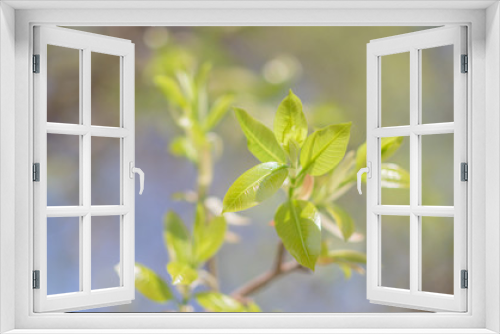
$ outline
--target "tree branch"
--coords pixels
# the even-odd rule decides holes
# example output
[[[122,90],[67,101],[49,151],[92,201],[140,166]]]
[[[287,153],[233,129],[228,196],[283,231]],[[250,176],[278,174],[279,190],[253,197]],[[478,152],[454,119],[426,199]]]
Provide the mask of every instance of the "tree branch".
[[[294,260],[287,262],[283,263],[285,253],[285,249],[283,244],[281,241],[278,246],[278,251],[276,257],[276,261],[272,269],[258,276],[251,280],[241,287],[234,291],[231,295],[234,298],[244,301],[248,295],[250,295],[258,291],[276,279],[281,276],[300,269],[307,270]]]

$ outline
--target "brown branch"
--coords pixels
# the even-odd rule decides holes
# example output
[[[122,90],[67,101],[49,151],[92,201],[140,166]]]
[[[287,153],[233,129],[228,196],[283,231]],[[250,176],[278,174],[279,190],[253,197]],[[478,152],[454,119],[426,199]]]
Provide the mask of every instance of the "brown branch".
[[[234,291],[231,295],[232,297],[245,302],[247,296],[252,294],[258,291],[279,277],[299,269],[307,270],[294,260],[287,262],[283,263],[285,253],[285,249],[281,241],[278,247],[278,251],[276,257],[276,262],[274,268],[258,276],[251,280],[241,287]]]

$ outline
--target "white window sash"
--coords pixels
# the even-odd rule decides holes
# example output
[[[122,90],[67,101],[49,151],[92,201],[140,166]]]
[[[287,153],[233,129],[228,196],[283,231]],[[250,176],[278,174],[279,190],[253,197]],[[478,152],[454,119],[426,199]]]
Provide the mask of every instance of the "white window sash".
[[[367,47],[367,160],[372,166],[372,176],[367,181],[367,297],[371,302],[396,306],[435,311],[452,311],[465,312],[467,308],[467,290],[461,288],[461,279],[460,270],[467,270],[467,182],[462,182],[460,178],[461,162],[467,162],[467,124],[466,120],[467,100],[467,75],[461,72],[461,54],[467,54],[465,38],[467,28],[456,26],[438,28],[371,41]],[[421,124],[420,95],[420,50],[453,44],[454,98],[454,122],[437,124]],[[454,217],[454,278],[453,282],[454,294],[450,295],[421,291],[421,248],[419,216]],[[454,207],[421,206],[420,135],[439,134],[454,133]],[[410,122],[409,126],[381,127],[380,80],[381,56],[395,54],[403,52],[410,52]],[[405,290],[381,286],[381,215],[398,215],[410,217],[410,290]],[[408,136],[410,143],[410,205],[381,205],[380,176],[380,138],[394,136]]]
[[[127,40],[120,39],[56,27],[39,26],[34,29],[34,54],[40,54],[40,73],[34,74],[34,162],[40,163],[40,181],[34,183],[34,270],[39,270],[40,276],[39,289],[34,289],[34,312],[67,311],[100,307],[113,304],[129,303],[134,298],[135,291],[134,286],[134,179],[129,177],[129,162],[134,162],[135,141],[134,136],[134,44]],[[80,50],[80,124],[47,123],[47,45],[53,45]],[[47,217],[79,217],[80,267],[80,292],[47,295]],[[80,202],[78,206],[47,206],[47,133],[80,136],[79,158],[79,175]],[[108,215],[120,215],[120,287],[91,290],[91,217]],[[97,52],[120,57],[120,127],[107,127],[91,125],[91,52]],[[120,153],[120,180],[120,205],[101,206],[91,205],[91,136],[121,138]]]

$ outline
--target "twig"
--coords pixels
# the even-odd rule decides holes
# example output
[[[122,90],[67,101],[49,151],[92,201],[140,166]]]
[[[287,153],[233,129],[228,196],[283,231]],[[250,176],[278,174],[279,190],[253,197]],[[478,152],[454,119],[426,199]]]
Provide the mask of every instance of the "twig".
[[[252,294],[258,291],[267,285],[274,280],[281,276],[300,269],[307,270],[294,260],[288,262],[282,263],[284,258],[285,249],[282,243],[280,241],[276,258],[276,262],[274,268],[258,276],[251,280],[241,287],[236,290],[232,293],[232,297],[240,300],[245,301],[247,296]]]

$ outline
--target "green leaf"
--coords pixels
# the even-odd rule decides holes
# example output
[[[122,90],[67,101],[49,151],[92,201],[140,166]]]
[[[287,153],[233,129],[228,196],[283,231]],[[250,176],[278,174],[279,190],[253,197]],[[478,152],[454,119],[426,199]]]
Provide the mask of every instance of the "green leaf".
[[[198,263],[206,261],[215,255],[222,245],[224,243],[226,230],[226,219],[222,216],[217,216],[211,220],[208,224],[203,223],[202,227],[195,223],[193,234],[194,239],[193,250],[194,257]]]
[[[274,161],[282,163],[286,163],[286,158],[285,153],[278,143],[272,131],[264,125],[252,117],[245,111],[239,108],[234,108],[239,123],[247,139],[247,144],[249,151],[253,153],[254,156],[262,162],[267,162]]]
[[[320,261],[322,264],[335,263],[347,263],[366,264],[366,254],[357,251],[349,250],[334,250],[322,255]]]
[[[164,241],[171,261],[175,261],[188,264],[191,262],[191,245],[189,232],[179,216],[174,211],[170,211],[165,215],[164,222]]]
[[[408,172],[397,164],[389,163],[382,163],[381,166],[381,175],[380,173],[381,181],[381,187],[388,188],[410,188],[410,176]]]
[[[204,308],[209,311],[214,312],[244,312],[248,310],[242,303],[231,297],[227,295],[217,292],[209,291],[207,292],[201,292],[196,294],[196,299],[199,304]]]
[[[204,126],[205,130],[208,131],[215,127],[224,117],[229,109],[234,100],[234,96],[228,94],[220,97],[215,101],[210,110],[206,119]]]
[[[288,175],[288,166],[277,162],[268,162],[257,165],[244,173],[230,186],[223,200],[223,213],[241,211],[257,205],[271,196],[278,191],[281,186]]]
[[[190,140],[184,136],[180,136],[175,138],[174,138],[172,142],[170,143],[169,148],[170,153],[176,156],[180,157],[184,157],[193,162],[193,163],[197,163],[198,157],[196,148],[192,144]]]
[[[262,312],[261,308],[255,303],[255,302],[251,301],[247,303],[247,312]]]
[[[337,165],[343,158],[345,154],[349,140],[350,134],[351,123],[340,124],[332,125],[316,131],[308,137],[302,148],[300,159],[301,166],[307,173],[314,176],[318,176],[327,173],[337,166]]]
[[[307,136],[308,131],[308,127],[306,119],[302,109],[302,101],[290,90],[288,95],[280,104],[277,111],[274,122],[274,133],[278,142],[288,151],[289,142],[292,138],[300,147],[304,142]]]
[[[152,270],[142,264],[136,263],[135,266],[135,286],[137,290],[149,299],[159,303],[164,303],[174,298],[172,293],[167,283]]]
[[[198,277],[198,272],[189,265],[185,263],[177,262],[170,262],[167,266],[167,272],[171,275],[172,279],[172,285],[189,285],[195,281]]]
[[[400,147],[404,141],[404,137],[386,137],[381,139],[381,160],[385,161],[393,155]],[[366,148],[366,142],[360,146],[357,151],[356,158],[356,172],[361,168],[366,167],[366,154],[367,146]]]
[[[189,104],[188,100],[185,97],[179,86],[175,80],[168,76],[163,75],[159,75],[154,78],[155,83],[159,88],[165,96],[168,101],[173,105],[177,106],[183,109],[187,108]]]
[[[198,88],[202,87],[202,86],[206,85],[209,76],[212,68],[212,64],[208,62],[205,62],[199,69],[196,75],[195,79],[195,83]]]
[[[320,253],[321,245],[321,226],[319,213],[313,204],[309,202],[301,200],[294,200],[283,203],[278,209],[274,218],[276,230],[285,247],[292,256],[302,265],[314,270],[317,259]]]
[[[347,241],[355,231],[355,225],[353,220],[349,213],[339,206],[335,204],[327,205],[326,204],[325,209],[331,217],[336,223],[342,233],[344,240]]]

